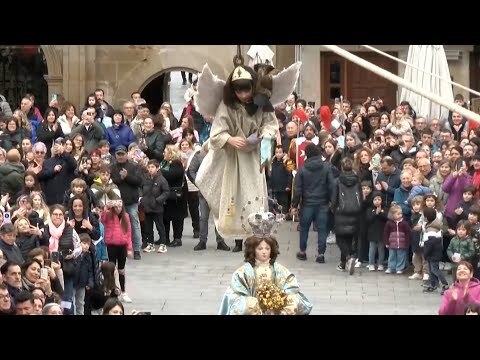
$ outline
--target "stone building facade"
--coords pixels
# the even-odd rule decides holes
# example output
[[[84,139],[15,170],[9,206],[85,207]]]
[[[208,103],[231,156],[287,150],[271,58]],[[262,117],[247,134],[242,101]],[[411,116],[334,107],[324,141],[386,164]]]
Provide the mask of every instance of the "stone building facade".
[[[209,64],[213,72],[225,80],[233,66],[232,61],[237,49],[237,45],[83,45],[41,45],[47,64],[49,74],[44,76],[48,84],[49,97],[51,93],[60,93],[76,105],[83,105],[89,92],[98,87],[104,89],[106,98],[114,107],[118,107],[130,96],[131,92],[137,90],[141,92],[152,80],[167,72],[181,70],[199,72],[205,63]],[[295,51],[295,45],[269,45],[275,53],[274,62],[278,69],[289,65],[299,58],[303,61],[299,92],[302,97],[309,101],[315,101],[317,105],[327,103],[332,100],[329,95],[327,62],[330,61],[329,53],[320,45],[311,45],[301,46],[301,54]],[[445,48],[450,56],[449,65],[454,81],[468,86],[472,82],[471,75],[474,64],[470,64],[473,45],[446,45]],[[383,45],[376,47],[383,51],[387,51],[406,61],[409,45]],[[355,72],[361,71],[337,59],[346,70],[350,78],[356,78]],[[353,45],[341,46],[345,49],[357,53],[369,54],[361,46]],[[403,75],[404,65],[396,64],[392,68],[399,76]],[[340,86],[345,85],[345,89],[339,88],[340,92],[347,93],[352,86],[346,79]],[[393,93],[398,89],[386,80],[385,84],[380,86],[388,86],[387,92]],[[250,45],[242,45],[242,50],[245,55]],[[469,97],[465,91],[454,89],[454,93],[460,92]]]

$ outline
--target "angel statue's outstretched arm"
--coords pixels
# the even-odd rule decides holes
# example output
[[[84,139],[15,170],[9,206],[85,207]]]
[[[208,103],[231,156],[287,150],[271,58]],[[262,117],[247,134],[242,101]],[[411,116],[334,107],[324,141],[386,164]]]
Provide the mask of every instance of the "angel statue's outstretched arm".
[[[223,89],[226,81],[220,79],[210,71],[208,64],[205,64],[198,78],[196,102],[197,104],[197,110],[203,117],[214,117],[223,97]]]
[[[272,78],[272,95],[270,99],[271,104],[275,107],[279,105],[285,101],[288,97],[295,89],[300,73],[300,68],[303,62],[296,62],[287,68],[283,70]]]

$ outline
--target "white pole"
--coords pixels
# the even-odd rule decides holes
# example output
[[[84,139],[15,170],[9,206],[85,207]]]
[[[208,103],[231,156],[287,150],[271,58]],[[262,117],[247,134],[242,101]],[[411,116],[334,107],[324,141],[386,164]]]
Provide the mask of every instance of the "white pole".
[[[380,54],[395,61],[399,62],[405,65],[413,68],[417,70],[440,79],[441,80],[465,90],[478,96],[480,96],[480,92],[478,92],[474,90],[455,82],[451,81],[450,79],[444,78],[438,75],[422,69],[414,65],[400,59],[373,47],[368,45],[360,45],[370,50]]]
[[[445,107],[462,115],[467,118],[475,121],[480,124],[480,115],[464,108],[454,103],[449,102],[437,95],[419,88],[411,83],[398,76],[387,71],[337,46],[333,45],[321,45],[329,50],[366,69],[393,82],[433,101]]]

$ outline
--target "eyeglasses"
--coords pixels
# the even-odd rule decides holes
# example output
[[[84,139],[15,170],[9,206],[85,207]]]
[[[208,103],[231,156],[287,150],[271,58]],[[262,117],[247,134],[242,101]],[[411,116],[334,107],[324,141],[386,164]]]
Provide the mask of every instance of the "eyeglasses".
[[[4,295],[0,294],[0,300],[9,299],[9,294]]]
[[[38,151],[34,152],[39,155],[42,155],[46,153],[44,152]]]
[[[61,217],[65,215],[62,213],[52,213],[52,217],[53,216]]]

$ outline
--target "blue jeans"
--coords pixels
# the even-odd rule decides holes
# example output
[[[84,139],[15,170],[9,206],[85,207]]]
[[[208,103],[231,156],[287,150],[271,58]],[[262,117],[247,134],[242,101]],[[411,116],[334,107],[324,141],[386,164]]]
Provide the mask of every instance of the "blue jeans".
[[[448,283],[446,279],[441,270],[439,270],[439,261],[428,261],[429,272],[430,276],[429,278],[431,287],[437,287],[439,284],[440,281],[443,285],[448,285]]]
[[[324,205],[324,206],[319,205],[317,206],[302,206],[300,212],[300,251],[305,253],[307,248],[308,234],[311,225],[313,221],[317,228],[318,242],[318,254],[324,255],[326,248],[326,239],[328,234],[327,230],[328,214],[328,206]]]
[[[136,253],[141,251],[142,241],[141,231],[139,218],[138,211],[138,204],[133,204],[131,205],[125,206],[125,211],[129,214],[132,232],[132,241],[133,249]]]
[[[369,244],[369,265],[375,265],[375,257],[378,250],[378,265],[383,265],[385,257],[385,248],[384,243],[380,241],[381,242],[370,241]]]
[[[389,248],[388,268],[392,271],[402,271],[405,269],[406,265],[407,253],[408,249],[395,249]]]

